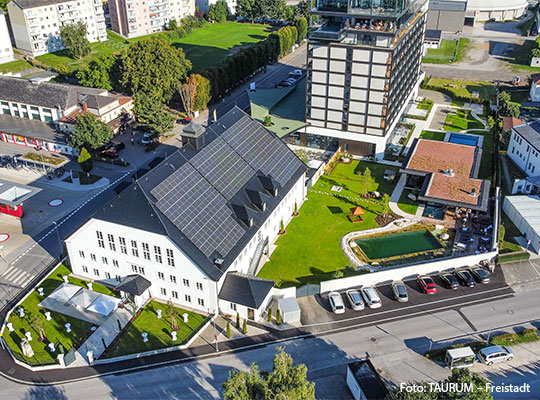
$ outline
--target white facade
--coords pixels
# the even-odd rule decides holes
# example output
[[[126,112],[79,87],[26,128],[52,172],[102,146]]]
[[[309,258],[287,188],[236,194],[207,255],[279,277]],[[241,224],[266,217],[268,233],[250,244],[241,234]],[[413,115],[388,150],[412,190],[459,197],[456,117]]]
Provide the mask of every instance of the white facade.
[[[540,102],[540,82],[534,81],[531,84],[530,94],[530,98],[532,102]],[[540,67],[540,58],[534,57],[533,56],[533,60],[531,62],[531,66]],[[535,64],[533,62],[536,60]]]
[[[506,196],[503,203],[503,210],[509,218],[530,243],[527,248],[539,254],[540,251],[540,216],[538,211],[540,210],[540,198],[537,196]]]
[[[162,235],[96,219],[91,219],[69,237],[65,242],[73,273],[80,276],[114,286],[123,278],[131,274],[140,274],[151,282],[150,295],[155,298],[198,310],[211,313],[216,311],[217,296],[225,279],[226,273],[216,282],[207,277],[203,270],[168,237]],[[268,236],[270,245],[276,240],[281,220],[285,225],[290,221],[296,203],[299,208],[305,197],[304,175],[302,175],[285,196],[279,205],[271,214],[230,266],[227,272],[247,273],[258,242]],[[219,300],[219,310],[223,313],[233,315],[239,314],[241,318],[248,318],[248,308]],[[254,321],[258,319],[272,298],[271,291],[259,309],[254,311]]]
[[[14,61],[14,55],[9,33],[7,25],[6,18],[4,12],[0,9],[0,64],[9,62]]]
[[[214,4],[219,0],[197,0],[196,2],[196,6],[201,10],[206,13],[210,10],[209,9],[210,5]],[[236,11],[237,0],[226,0],[230,14],[233,15],[237,12]]]
[[[526,140],[513,128],[508,147],[507,156],[529,177],[540,175],[540,149],[534,147]],[[538,134],[540,138],[540,133],[538,133]]]
[[[60,27],[65,24],[72,24],[80,21],[85,23],[87,27],[87,39],[91,42],[103,41],[107,40],[107,35],[102,0],[76,0],[66,1],[58,0],[55,4],[39,5],[38,1],[35,6],[30,7],[18,5],[17,0],[13,0],[7,5],[16,46],[20,50],[35,56],[60,51],[64,48],[60,35]]]

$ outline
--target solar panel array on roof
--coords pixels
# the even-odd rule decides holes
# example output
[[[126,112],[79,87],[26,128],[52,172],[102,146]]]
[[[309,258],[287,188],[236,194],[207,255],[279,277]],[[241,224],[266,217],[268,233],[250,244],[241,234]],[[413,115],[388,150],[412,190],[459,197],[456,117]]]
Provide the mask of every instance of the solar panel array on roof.
[[[244,233],[244,230],[233,217],[231,209],[227,205],[227,199],[220,194],[191,164],[187,163],[176,170],[166,179],[152,190],[151,194],[158,199],[156,204],[159,210],[176,226],[209,258],[214,251],[227,255]]]
[[[285,146],[278,140],[259,123],[244,115],[224,132],[220,137],[224,140],[242,156],[255,170],[259,170],[264,174],[269,175],[283,186],[292,176],[298,168],[302,165],[302,161],[298,158]]]
[[[228,199],[231,199],[245,184],[255,172],[246,161],[241,158],[227,143],[218,137],[205,147],[201,151],[191,158],[190,163],[219,191]]]

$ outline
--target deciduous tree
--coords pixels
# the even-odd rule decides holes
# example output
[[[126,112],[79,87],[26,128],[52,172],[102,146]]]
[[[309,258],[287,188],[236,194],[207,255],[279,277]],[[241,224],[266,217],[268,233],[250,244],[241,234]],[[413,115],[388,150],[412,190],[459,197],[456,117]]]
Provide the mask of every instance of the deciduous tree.
[[[78,161],[79,165],[83,171],[83,172],[88,173],[92,170],[93,166],[93,161],[90,154],[89,153],[86,148],[83,147],[80,152],[79,156],[78,157]]]
[[[149,96],[145,94],[135,95],[134,104],[134,108],[133,110],[140,128],[143,130],[154,131],[161,135],[162,134],[171,130],[174,126],[175,117],[168,111],[165,105],[157,101],[155,101]]]
[[[80,149],[83,147],[95,150],[113,138],[113,134],[108,125],[90,113],[85,113],[77,116],[75,128],[69,138],[69,143],[73,148]]]
[[[178,91],[180,95],[185,112],[190,116],[194,115],[193,114],[196,97],[197,91],[197,86],[195,80],[188,77],[187,81],[180,85]]]
[[[91,49],[90,44],[87,38],[87,28],[86,23],[80,21],[73,24],[65,24],[60,27],[60,36],[65,47],[72,58],[80,59],[90,53]]]
[[[90,61],[88,65],[78,71],[77,72],[76,76],[80,84],[84,86],[108,90],[119,89],[120,71],[120,58],[109,54],[98,56],[95,60]]]
[[[210,4],[208,15],[210,19],[215,21],[219,23],[224,22],[226,21],[228,14],[228,9],[227,2],[224,0],[218,0],[217,2],[211,5]]]
[[[389,205],[390,197],[386,192],[381,199],[382,209],[382,214],[383,216],[387,216],[389,213]]]

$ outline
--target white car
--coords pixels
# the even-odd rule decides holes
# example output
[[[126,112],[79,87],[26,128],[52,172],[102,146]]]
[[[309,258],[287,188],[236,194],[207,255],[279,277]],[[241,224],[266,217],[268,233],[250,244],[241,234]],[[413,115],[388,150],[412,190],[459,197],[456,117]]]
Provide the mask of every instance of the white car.
[[[375,288],[370,286],[364,286],[366,287],[362,287],[361,292],[366,304],[367,304],[369,308],[379,308],[383,305],[382,304],[381,300]]]
[[[345,308],[341,295],[337,292],[330,292],[329,295],[329,302],[333,312],[336,314],[342,314],[345,312]]]
[[[356,311],[359,311],[364,309],[364,303],[360,294],[357,290],[352,289],[346,291],[346,296],[349,301],[350,304],[352,309]]]
[[[300,69],[296,69],[292,71],[290,71],[288,75],[291,77],[301,77],[303,75],[303,71]]]

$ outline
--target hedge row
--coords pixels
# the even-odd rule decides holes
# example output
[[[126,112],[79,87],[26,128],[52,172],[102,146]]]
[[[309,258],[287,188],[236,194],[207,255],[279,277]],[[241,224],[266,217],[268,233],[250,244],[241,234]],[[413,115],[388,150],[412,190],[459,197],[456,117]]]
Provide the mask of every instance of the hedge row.
[[[498,263],[500,264],[507,263],[515,261],[528,260],[530,257],[530,253],[526,251],[519,251],[521,252],[516,252],[504,254],[499,254],[498,257]]]
[[[492,337],[490,341],[493,345],[509,345],[530,342],[540,340],[538,329],[530,328],[526,329],[519,333],[506,333]]]

